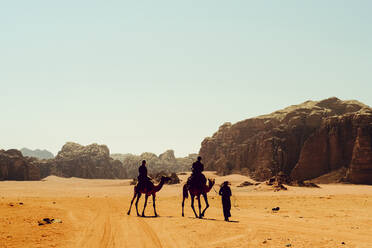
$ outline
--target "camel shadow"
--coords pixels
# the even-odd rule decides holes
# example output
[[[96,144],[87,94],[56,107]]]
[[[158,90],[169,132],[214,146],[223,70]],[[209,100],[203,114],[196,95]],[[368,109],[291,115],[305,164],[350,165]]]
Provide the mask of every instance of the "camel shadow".
[[[172,216],[161,216],[157,215],[159,216],[137,216],[135,217],[144,218],[175,218]]]
[[[224,220],[220,220],[212,218],[201,218],[191,217],[187,217],[191,219],[196,219],[210,221],[214,221],[225,222]],[[239,223],[239,221],[231,220],[227,221],[228,222],[235,223]]]

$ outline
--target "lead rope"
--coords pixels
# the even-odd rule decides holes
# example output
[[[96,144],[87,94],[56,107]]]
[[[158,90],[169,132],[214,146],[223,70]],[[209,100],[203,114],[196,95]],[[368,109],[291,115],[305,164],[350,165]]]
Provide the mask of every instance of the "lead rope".
[[[240,211],[240,209],[237,203],[237,199],[234,194],[233,196],[232,194],[233,200],[233,206],[236,210]],[[218,197],[219,195],[215,189],[214,186],[212,187],[215,192]]]
[[[239,211],[240,211],[240,209],[237,203],[237,197],[236,199],[235,195],[231,196],[233,197],[233,207]]]

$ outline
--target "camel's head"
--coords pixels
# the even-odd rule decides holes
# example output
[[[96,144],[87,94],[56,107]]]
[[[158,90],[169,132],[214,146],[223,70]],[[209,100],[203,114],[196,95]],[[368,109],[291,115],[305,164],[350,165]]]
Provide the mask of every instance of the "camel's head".
[[[213,187],[213,186],[215,183],[215,179],[210,179],[208,178],[209,187]]]

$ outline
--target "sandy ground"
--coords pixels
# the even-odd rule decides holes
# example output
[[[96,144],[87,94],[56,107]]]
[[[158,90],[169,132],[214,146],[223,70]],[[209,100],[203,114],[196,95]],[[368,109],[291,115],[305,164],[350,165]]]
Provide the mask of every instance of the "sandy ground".
[[[73,178],[67,179],[55,177],[49,177],[43,181],[29,182],[20,182],[10,181],[0,182],[0,247],[174,247],[333,247],[372,247],[372,187],[357,185],[320,185],[322,188],[305,188],[289,187],[288,191],[273,192],[265,187],[250,186],[242,188],[235,187],[247,178],[243,176],[235,175],[220,178],[208,172],[208,177],[215,177],[218,184],[227,179],[231,181],[233,195],[232,222],[223,221],[220,199],[213,189],[209,194],[211,207],[207,210],[205,219],[195,219],[190,206],[190,200],[187,200],[185,210],[186,216],[181,218],[181,185],[166,185],[157,195],[157,210],[160,216],[154,219],[151,199],[146,210],[147,218],[136,217],[134,208],[130,216],[126,215],[134,187],[129,185],[129,180],[88,180]],[[46,217],[62,219],[63,223],[38,226],[38,220]],[[276,213],[270,209],[280,206],[280,210]],[[139,205],[142,211],[143,197]],[[219,187],[215,186],[217,192]]]

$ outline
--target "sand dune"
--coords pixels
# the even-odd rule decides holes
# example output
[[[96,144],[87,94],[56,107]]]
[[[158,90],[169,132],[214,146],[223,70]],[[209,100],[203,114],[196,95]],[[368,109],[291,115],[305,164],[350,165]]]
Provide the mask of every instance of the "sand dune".
[[[207,211],[205,219],[194,219],[188,199],[185,208],[186,217],[181,217],[181,185],[167,185],[157,194],[157,210],[161,217],[151,218],[153,211],[152,204],[148,204],[146,212],[147,218],[136,217],[133,210],[131,216],[126,215],[132,194],[132,188],[129,184],[129,180],[89,180],[74,178],[60,178],[52,176],[42,181],[26,182],[5,181],[0,183],[0,247],[181,247],[333,247],[372,247],[372,187],[357,185],[321,185],[321,188],[305,188],[289,187],[288,191],[273,192],[253,186],[240,188],[235,187],[242,182],[250,179],[240,175],[231,175],[219,178],[209,171],[208,177],[216,177],[217,184],[227,180],[232,182],[233,199],[232,222],[227,223],[223,221],[220,199],[213,189],[209,195],[211,206]],[[37,221],[45,217],[62,219],[63,223],[38,226]],[[270,209],[280,206],[280,210],[276,214]],[[139,206],[142,211],[143,200]],[[180,177],[185,180],[187,175]],[[218,185],[214,188],[218,190]]]

